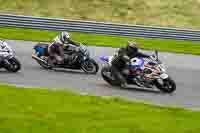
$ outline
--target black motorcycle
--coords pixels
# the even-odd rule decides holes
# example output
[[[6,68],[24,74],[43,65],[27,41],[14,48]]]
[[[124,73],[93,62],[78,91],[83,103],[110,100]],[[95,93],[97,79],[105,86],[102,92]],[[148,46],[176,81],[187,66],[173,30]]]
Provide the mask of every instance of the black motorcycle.
[[[95,60],[91,58],[90,59],[90,54],[87,48],[83,45],[81,45],[78,51],[70,50],[69,49],[65,47],[64,49],[64,53],[68,58],[65,58],[63,64],[56,64],[54,68],[60,68],[71,69],[75,69],[79,70],[81,69],[85,72],[89,74],[95,74],[98,72],[99,68],[99,67]],[[36,60],[43,68],[47,69],[51,69],[53,68],[49,65],[48,60],[49,55],[48,52],[48,44],[44,44],[38,43],[40,44],[35,45],[33,49],[34,49],[34,53],[32,56],[32,58]],[[72,56],[76,59],[73,59],[73,63],[69,63],[69,55],[70,56]]]
[[[13,54],[14,53],[7,53],[3,55],[0,55],[0,68],[4,68],[5,69],[9,72],[17,72],[21,69],[21,65],[19,61]]]

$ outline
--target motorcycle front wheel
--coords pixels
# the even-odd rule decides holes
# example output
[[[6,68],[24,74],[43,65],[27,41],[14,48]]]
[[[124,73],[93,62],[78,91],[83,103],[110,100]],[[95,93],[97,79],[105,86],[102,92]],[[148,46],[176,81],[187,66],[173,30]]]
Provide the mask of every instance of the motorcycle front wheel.
[[[95,60],[91,59],[84,61],[81,66],[82,69],[85,73],[90,74],[96,74],[98,72],[99,68],[99,67]]]
[[[160,84],[156,79],[155,84],[155,86],[160,90],[163,92],[168,93],[173,93],[176,89],[176,84],[174,80],[170,77],[168,77],[168,78],[163,80],[163,84]]]
[[[8,61],[10,65],[6,65],[5,68],[7,71],[12,72],[17,72],[21,69],[21,65],[18,59],[14,57],[8,60]]]

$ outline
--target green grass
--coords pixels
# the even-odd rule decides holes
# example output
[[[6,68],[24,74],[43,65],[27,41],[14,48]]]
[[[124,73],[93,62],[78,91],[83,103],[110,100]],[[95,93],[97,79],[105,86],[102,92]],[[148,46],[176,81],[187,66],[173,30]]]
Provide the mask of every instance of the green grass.
[[[93,34],[79,33],[75,32],[77,33],[72,33],[72,38],[77,41],[89,45],[102,46],[121,47],[126,45],[128,40],[135,40],[140,43],[142,43],[141,48],[149,50],[154,50],[156,49],[162,51],[173,52],[189,54],[193,54],[200,55],[200,43],[198,42],[187,41],[183,41],[164,39],[154,39],[134,38],[123,37],[115,36],[101,35]],[[59,32],[57,32],[42,30],[25,29],[17,28],[2,28],[1,26],[0,31],[0,38],[7,39],[25,40],[34,41],[46,41],[51,42],[52,40]]]
[[[0,132],[3,133],[198,133],[200,130],[199,121],[200,123],[200,113],[178,108],[162,107],[140,103],[130,102],[117,98],[104,98],[93,96],[82,96],[66,91],[51,91],[47,89],[33,89],[17,88],[13,86],[0,85],[1,90],[0,95]]]
[[[99,21],[112,22],[123,23],[140,24],[151,25],[164,26],[177,27],[196,28],[200,29],[200,17],[199,13],[200,5],[200,1],[198,0],[137,0],[13,0],[0,0],[0,10],[2,13],[21,14],[26,15],[55,17],[71,19],[92,20]]]

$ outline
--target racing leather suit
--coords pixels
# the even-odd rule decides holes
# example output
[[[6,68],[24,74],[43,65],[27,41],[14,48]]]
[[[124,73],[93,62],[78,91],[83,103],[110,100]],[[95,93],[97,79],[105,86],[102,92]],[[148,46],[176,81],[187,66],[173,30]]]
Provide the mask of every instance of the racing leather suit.
[[[120,83],[122,86],[122,84],[126,84],[126,80],[124,76],[123,76],[121,72],[122,72],[122,70],[126,67],[126,63],[130,61],[130,59],[137,57],[151,58],[149,57],[151,56],[142,53],[138,51],[138,48],[130,48],[132,49],[124,48],[120,48],[118,51],[117,55],[114,57],[111,63],[112,64],[111,68],[112,72],[115,77]]]
[[[8,54],[12,54],[13,52],[10,46],[5,42],[0,40],[0,57],[1,57]]]
[[[64,44],[70,44],[75,46],[75,47],[79,46],[79,44],[69,39],[68,39],[64,42],[63,43],[60,39],[60,36],[57,36],[54,40],[54,41],[48,48],[49,55],[50,59],[48,62],[49,62],[49,64],[53,65],[55,63],[62,64],[64,61],[65,56],[64,53]],[[68,45],[65,45],[65,47],[68,47]]]
[[[13,52],[10,46],[5,42],[0,40],[0,62],[1,64],[3,60],[4,61],[5,57],[9,56],[7,55],[12,55],[13,53]],[[8,62],[4,62],[4,66],[5,65],[9,65],[9,63]]]

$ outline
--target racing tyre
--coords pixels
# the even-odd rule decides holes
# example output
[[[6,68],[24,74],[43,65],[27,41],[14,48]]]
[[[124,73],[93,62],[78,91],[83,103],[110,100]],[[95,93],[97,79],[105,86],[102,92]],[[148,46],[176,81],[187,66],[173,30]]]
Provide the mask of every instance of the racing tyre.
[[[162,92],[169,93],[173,93],[176,89],[176,84],[172,78],[168,77],[168,78],[163,80],[163,84],[161,85],[157,80],[155,84],[157,88],[161,90]]]
[[[116,79],[115,81],[115,78],[112,76],[110,67],[106,66],[107,67],[103,67],[101,70],[101,75],[104,80],[108,83],[113,86],[119,86],[120,85],[119,81],[118,83]]]
[[[17,72],[21,69],[21,65],[18,59],[14,57],[8,60],[8,61],[10,65],[6,65],[5,68],[7,71],[12,72]]]
[[[45,62],[46,61],[42,59],[36,55],[34,55],[33,53],[32,58],[35,59],[40,66],[45,69],[52,69],[51,65],[50,67],[49,64]]]
[[[99,67],[95,60],[91,59],[84,61],[81,66],[82,69],[85,73],[90,74],[96,74],[98,72],[99,68]]]

